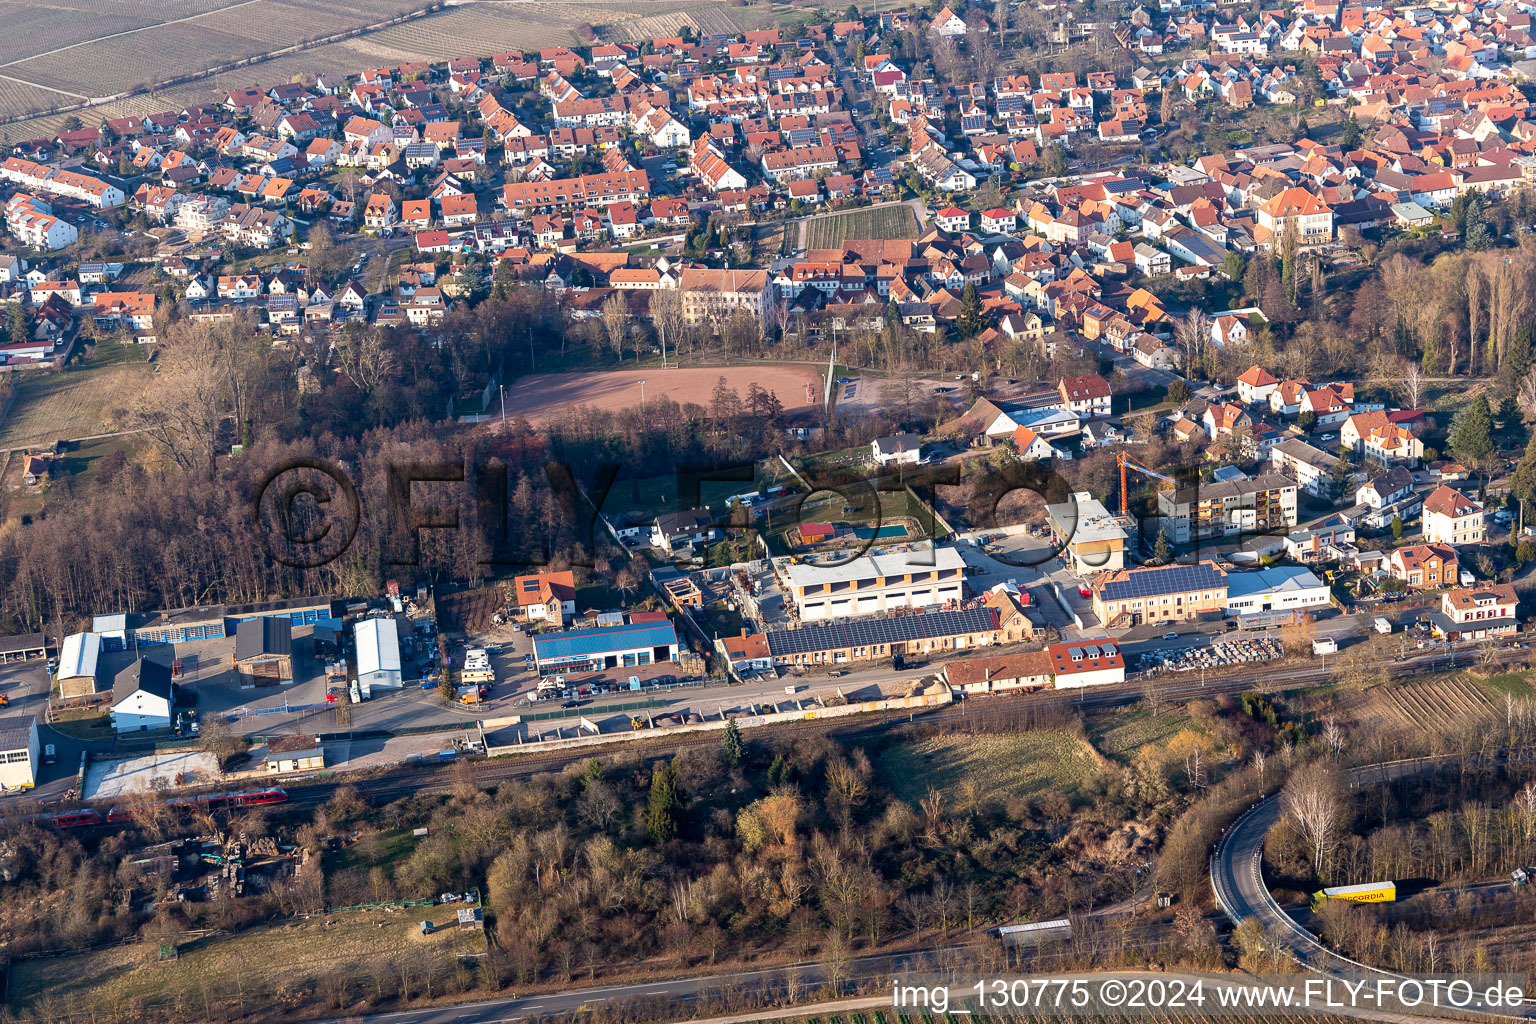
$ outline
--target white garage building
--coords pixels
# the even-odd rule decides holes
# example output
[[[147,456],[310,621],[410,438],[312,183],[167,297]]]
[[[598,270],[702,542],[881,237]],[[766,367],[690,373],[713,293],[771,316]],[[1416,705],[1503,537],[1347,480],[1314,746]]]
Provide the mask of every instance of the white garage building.
[[[368,697],[373,687],[396,689],[403,687],[402,666],[396,621],[392,617],[368,619],[358,622],[354,630],[358,670],[357,680],[362,694]]]
[[[37,726],[34,718],[14,717],[0,720],[0,788],[8,792],[32,788],[35,784],[40,751]]]
[[[1330,591],[1326,583],[1304,567],[1276,567],[1250,572],[1228,572],[1227,577],[1228,592],[1227,609],[1229,615],[1246,616],[1266,613],[1316,609],[1328,606],[1330,602]]]

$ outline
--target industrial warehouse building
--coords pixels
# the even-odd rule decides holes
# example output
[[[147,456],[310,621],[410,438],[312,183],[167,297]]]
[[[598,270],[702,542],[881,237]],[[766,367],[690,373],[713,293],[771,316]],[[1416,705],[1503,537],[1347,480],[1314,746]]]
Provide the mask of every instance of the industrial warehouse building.
[[[535,636],[533,642],[535,664],[541,676],[647,665],[679,660],[679,639],[671,621],[663,620],[595,627]]]
[[[963,599],[965,560],[952,546],[865,555],[839,564],[821,564],[780,560],[776,565],[785,593],[792,601],[800,621],[805,622],[887,613],[903,609],[940,606],[949,603],[956,605]]]
[[[99,658],[102,647],[102,638],[94,633],[76,633],[66,637],[62,646],[56,676],[60,700],[65,700],[89,697],[96,693],[98,682]]]
[[[294,680],[292,645],[292,622],[285,617],[264,617],[242,621],[237,627],[234,662],[242,687],[261,685],[293,684]]]
[[[356,624],[354,634],[358,672],[357,681],[363,697],[370,695],[372,688],[398,689],[404,685],[397,624],[393,617],[364,619]]]
[[[158,612],[143,615],[122,613],[95,616],[91,631],[102,636],[104,650],[123,650],[152,645],[180,643],[204,639],[226,637],[235,632],[242,621],[270,617],[286,617],[294,626],[311,625],[333,616],[330,597],[315,596],[240,605],[215,605]]]
[[[1240,617],[1267,613],[1319,609],[1330,605],[1331,595],[1328,585],[1305,567],[1273,567],[1251,572],[1232,572],[1227,574],[1227,611]]]
[[[19,716],[0,720],[0,788],[8,793],[31,788],[35,785],[40,751],[36,720]]]
[[[997,612],[985,607],[951,611],[930,612],[834,624],[813,625],[791,630],[771,631],[765,634],[768,650],[774,665],[782,667],[835,664],[886,657],[923,655],[989,646],[1000,641]]]

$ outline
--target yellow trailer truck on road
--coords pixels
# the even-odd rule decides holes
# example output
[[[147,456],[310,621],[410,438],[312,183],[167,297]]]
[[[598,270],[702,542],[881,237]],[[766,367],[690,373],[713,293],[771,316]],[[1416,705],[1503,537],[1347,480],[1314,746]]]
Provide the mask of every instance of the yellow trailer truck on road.
[[[1361,903],[1378,903],[1395,902],[1396,897],[1395,881],[1378,882],[1325,888],[1313,894],[1314,907],[1328,900],[1337,900]]]

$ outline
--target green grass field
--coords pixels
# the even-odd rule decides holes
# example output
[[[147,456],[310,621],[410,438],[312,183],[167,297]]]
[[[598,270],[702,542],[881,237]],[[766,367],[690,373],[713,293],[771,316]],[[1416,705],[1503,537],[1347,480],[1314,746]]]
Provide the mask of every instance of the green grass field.
[[[910,207],[903,204],[872,208],[856,209],[808,220],[806,226],[807,247],[812,249],[836,247],[846,240],[917,238],[919,234],[916,218]]]
[[[1078,738],[1064,731],[1034,731],[1016,734],[943,737],[892,746],[880,754],[878,767],[881,776],[899,797],[913,803],[924,797],[930,784],[951,797],[959,785],[969,779],[982,782],[988,794],[995,797],[1033,796],[1051,791],[1073,794],[1099,771],[1098,762]]]

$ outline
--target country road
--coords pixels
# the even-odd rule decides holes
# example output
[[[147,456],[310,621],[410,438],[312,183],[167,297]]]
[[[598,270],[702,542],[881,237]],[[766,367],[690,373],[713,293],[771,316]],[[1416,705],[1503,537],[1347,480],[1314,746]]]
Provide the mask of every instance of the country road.
[[[1263,878],[1263,846],[1268,833],[1279,824],[1283,814],[1282,799],[1277,793],[1255,804],[1228,828],[1210,860],[1211,885],[1218,904],[1234,926],[1246,920],[1257,921],[1270,941],[1285,955],[1308,970],[1324,974],[1358,976],[1365,973],[1398,978],[1394,972],[1352,960],[1332,950],[1279,906]],[[1378,763],[1351,769],[1346,775],[1351,788],[1431,773],[1467,755],[1454,754]],[[1535,750],[1499,751],[1498,761],[1530,758]],[[1476,1012],[1505,1017],[1516,1015],[1480,1006]],[[1518,1015],[1526,1018],[1536,1016],[1536,1000],[1527,1000],[1532,1004]]]

